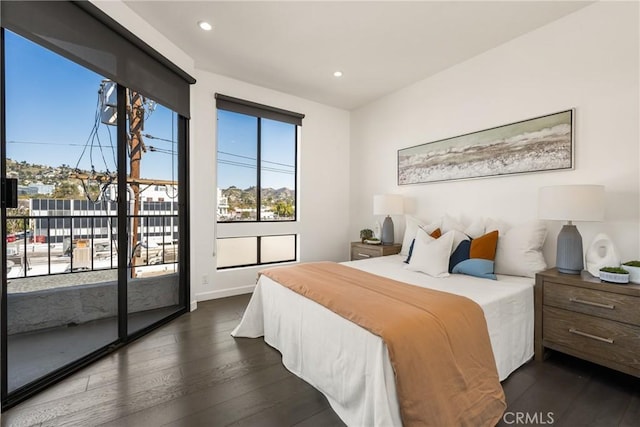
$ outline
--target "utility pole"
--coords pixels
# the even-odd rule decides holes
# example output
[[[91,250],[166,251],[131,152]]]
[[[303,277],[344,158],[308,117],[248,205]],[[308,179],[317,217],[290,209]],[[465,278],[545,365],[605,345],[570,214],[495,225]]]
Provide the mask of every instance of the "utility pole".
[[[139,182],[140,176],[140,163],[142,155],[142,153],[147,151],[142,138],[142,133],[144,130],[144,116],[145,112],[143,100],[143,96],[137,92],[129,90],[130,95],[129,100],[130,102],[128,110],[129,120],[129,133],[130,165],[129,178],[131,179],[130,186],[134,198],[133,202],[131,240],[131,259],[135,260],[134,251],[138,243],[138,231],[140,220],[139,216],[140,206],[140,186]],[[133,260],[131,268],[131,278],[135,278],[135,262]]]

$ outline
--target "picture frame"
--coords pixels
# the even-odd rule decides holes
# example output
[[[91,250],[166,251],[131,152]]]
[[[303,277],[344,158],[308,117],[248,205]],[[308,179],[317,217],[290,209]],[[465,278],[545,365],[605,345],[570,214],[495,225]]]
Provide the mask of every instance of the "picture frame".
[[[398,150],[397,159],[397,185],[406,185],[503,176],[528,173],[574,169],[574,131],[575,109],[569,109],[563,111],[423,144]]]

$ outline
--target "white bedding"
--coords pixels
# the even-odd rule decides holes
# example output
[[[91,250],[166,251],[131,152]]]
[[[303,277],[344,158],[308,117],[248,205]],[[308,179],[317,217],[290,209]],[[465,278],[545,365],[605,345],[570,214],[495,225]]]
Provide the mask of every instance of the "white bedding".
[[[278,284],[265,276],[261,276],[240,324],[231,332],[234,337],[264,337],[266,343],[279,350],[285,367],[321,391],[327,398],[333,409],[348,426],[382,426],[401,425],[393,371],[390,363],[386,346],[381,338],[346,320],[322,306]],[[468,297],[483,307],[499,376],[501,381],[533,356],[534,317],[533,302],[534,279],[499,275],[496,281],[455,274],[445,278],[433,278],[424,274],[404,269],[403,256],[396,255],[344,263],[349,266],[400,281]]]

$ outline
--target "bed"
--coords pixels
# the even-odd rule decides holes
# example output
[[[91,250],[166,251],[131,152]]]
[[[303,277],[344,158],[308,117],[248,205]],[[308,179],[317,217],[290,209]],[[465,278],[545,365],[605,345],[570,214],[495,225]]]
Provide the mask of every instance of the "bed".
[[[264,337],[265,342],[281,352],[284,366],[293,373],[303,379],[323,393],[336,413],[348,426],[402,426],[393,370],[386,345],[381,338],[329,310],[321,305],[294,292],[265,276],[260,276],[257,286],[240,323],[231,334],[235,337]],[[472,300],[481,307],[485,317],[498,374],[501,381],[534,355],[533,278],[498,275],[497,281],[456,274],[443,278],[436,278],[405,269],[404,256],[395,255],[352,262],[342,263],[350,267],[410,284],[463,296]]]

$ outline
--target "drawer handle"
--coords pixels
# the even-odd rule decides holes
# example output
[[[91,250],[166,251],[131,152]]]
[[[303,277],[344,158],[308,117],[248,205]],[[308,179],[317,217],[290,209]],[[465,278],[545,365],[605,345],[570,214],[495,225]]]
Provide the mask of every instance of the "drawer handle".
[[[614,340],[609,338],[605,338],[587,333],[577,330],[573,328],[569,328],[569,332],[577,335],[589,338],[599,341],[611,344],[615,343],[614,342]]]
[[[611,309],[611,310],[615,309],[615,306],[610,304],[605,304],[594,302],[584,300],[576,298],[571,297],[569,300],[571,302],[592,306],[602,308]]]
[[[356,254],[361,257],[368,258],[372,257],[371,256],[371,255],[360,253]]]

